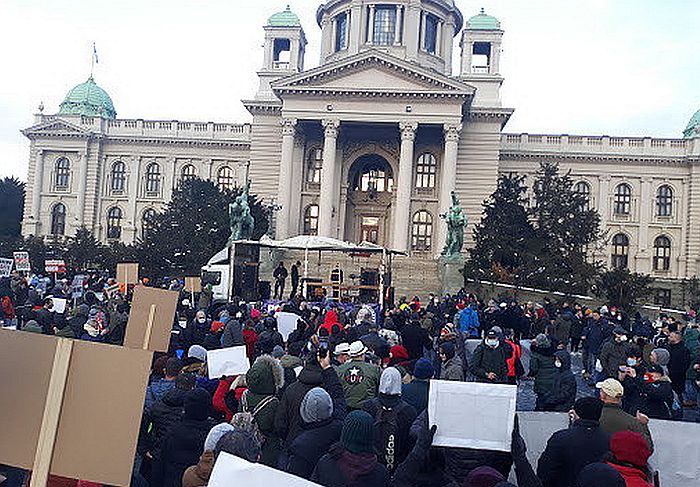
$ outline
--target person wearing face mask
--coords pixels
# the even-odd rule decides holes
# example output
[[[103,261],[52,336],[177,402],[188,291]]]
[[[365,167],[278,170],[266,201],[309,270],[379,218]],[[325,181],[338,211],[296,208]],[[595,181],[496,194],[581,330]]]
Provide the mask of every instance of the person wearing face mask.
[[[188,324],[184,331],[182,341],[185,349],[193,345],[199,345],[203,344],[206,335],[211,328],[211,323],[202,309],[196,312],[194,320]]]
[[[473,354],[472,363],[470,369],[478,382],[491,383],[502,383],[504,384],[508,382],[508,369],[507,360],[512,354],[512,347],[503,341],[498,327],[493,327],[487,333],[483,342],[477,346]]]
[[[637,411],[642,411],[642,406],[644,402],[641,386],[644,380],[647,368],[641,357],[642,353],[640,348],[631,345],[627,353],[626,363],[619,366],[617,379],[623,386],[626,392],[622,403],[622,409],[632,415],[636,415]]]
[[[627,332],[622,327],[618,326],[613,331],[613,337],[604,344],[601,349],[599,359],[603,369],[603,373],[606,378],[618,378],[619,366],[626,366],[627,362],[628,352],[630,348],[628,341]]]
[[[557,371],[551,389],[543,398],[544,411],[565,412],[570,411],[573,406],[576,399],[577,389],[577,385],[576,380],[571,369],[571,355],[565,350],[559,350],[554,355],[554,365]]]

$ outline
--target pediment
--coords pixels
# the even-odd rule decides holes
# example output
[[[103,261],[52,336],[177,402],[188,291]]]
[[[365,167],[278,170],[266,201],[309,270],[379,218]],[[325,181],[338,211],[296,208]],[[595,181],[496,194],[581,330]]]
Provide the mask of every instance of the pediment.
[[[446,96],[465,97],[474,94],[475,88],[459,80],[449,77],[437,72],[378,51],[367,51],[361,54],[278,80],[271,85],[278,96],[282,96],[286,93],[333,93],[338,94],[349,93],[374,93],[398,96],[412,95],[429,96]]]
[[[91,135],[90,131],[82,127],[76,125],[65,120],[56,118],[56,119],[46,121],[32,126],[22,131],[24,135],[30,138],[44,136],[60,136],[64,137],[68,136],[77,137],[87,137]]]

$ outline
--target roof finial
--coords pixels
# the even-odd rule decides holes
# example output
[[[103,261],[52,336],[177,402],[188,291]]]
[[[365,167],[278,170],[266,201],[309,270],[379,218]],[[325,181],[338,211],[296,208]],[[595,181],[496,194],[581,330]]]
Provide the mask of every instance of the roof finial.
[[[485,15],[485,11],[484,7],[481,7],[480,10],[480,15]]]
[[[287,11],[291,11],[290,4],[287,4],[286,9]]]
[[[38,107],[39,112],[42,113],[43,113],[44,107],[45,109],[43,102],[44,101],[40,101],[40,103]]]
[[[98,59],[95,42],[93,42],[93,51],[91,59],[90,79],[94,78],[93,77],[94,66],[98,63]]]

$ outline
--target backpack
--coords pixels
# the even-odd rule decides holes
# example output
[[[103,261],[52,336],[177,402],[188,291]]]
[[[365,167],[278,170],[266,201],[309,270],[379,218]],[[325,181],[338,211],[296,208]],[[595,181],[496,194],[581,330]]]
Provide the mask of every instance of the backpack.
[[[396,459],[396,453],[399,449],[398,424],[398,415],[401,410],[406,407],[405,403],[401,402],[394,408],[387,408],[381,405],[377,415],[374,426],[375,430],[375,448],[379,462],[385,465],[390,474],[393,473],[397,466]]]

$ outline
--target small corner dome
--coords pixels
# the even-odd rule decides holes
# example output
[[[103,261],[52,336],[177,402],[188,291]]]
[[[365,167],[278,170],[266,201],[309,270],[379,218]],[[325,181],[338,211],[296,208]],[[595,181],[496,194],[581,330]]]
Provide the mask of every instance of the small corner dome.
[[[279,27],[300,27],[301,23],[299,18],[296,14],[292,12],[288,4],[285,10],[274,14],[269,17],[268,22],[268,26]]]
[[[87,81],[76,86],[68,92],[64,100],[60,105],[59,114],[65,114],[80,115],[94,117],[100,117],[108,119],[116,119],[116,112],[111,98],[106,91],[99,87],[91,76]]]
[[[684,138],[689,138],[700,137],[700,110],[698,110],[691,118],[688,123],[686,128],[683,132]]]
[[[501,25],[497,18],[486,14],[483,8],[482,8],[479,14],[471,17],[467,22],[467,29],[478,30],[501,30]]]

